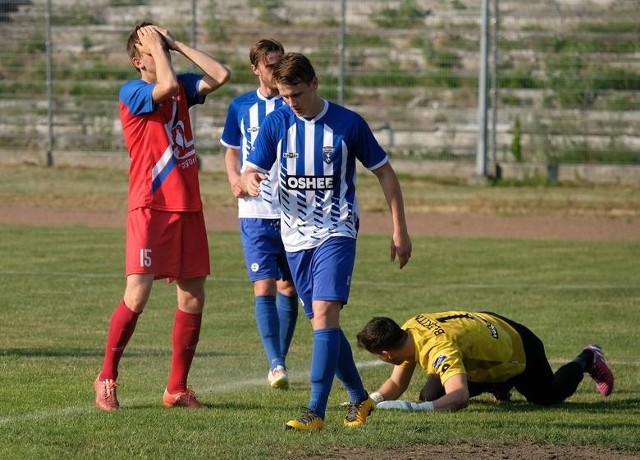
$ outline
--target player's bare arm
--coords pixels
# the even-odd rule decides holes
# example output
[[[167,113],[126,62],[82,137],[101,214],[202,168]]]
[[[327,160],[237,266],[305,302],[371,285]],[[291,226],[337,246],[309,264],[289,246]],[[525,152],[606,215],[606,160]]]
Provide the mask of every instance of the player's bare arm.
[[[242,188],[246,191],[249,196],[258,196],[260,193],[260,184],[267,176],[256,169],[250,166],[248,166],[246,170],[242,173],[241,178],[241,184]]]
[[[137,32],[138,38],[140,43],[137,46],[140,56],[135,58],[133,63],[140,70],[142,79],[150,83],[155,84],[152,95],[154,102],[158,103],[177,95],[179,87],[176,75],[171,63],[170,56],[168,50],[169,45],[155,26],[146,26],[140,28]]]
[[[470,397],[468,387],[466,375],[462,374],[456,374],[447,379],[443,384],[445,392],[445,395],[433,401],[432,400],[434,410],[441,410],[456,411],[464,408],[468,406]]]
[[[396,400],[406,391],[408,387],[415,368],[415,362],[412,366],[405,367],[397,365],[393,367],[392,373],[388,379],[381,385],[377,391],[385,400]]]
[[[393,232],[390,248],[390,258],[393,262],[397,257],[399,261],[399,267],[402,268],[407,264],[411,256],[412,247],[410,238],[407,229],[403,198],[399,182],[396,174],[388,161],[385,165],[373,171],[379,181],[381,186],[391,213]]]
[[[168,30],[157,27],[156,28],[163,36],[171,49],[180,53],[201,69],[205,74],[200,83],[199,90],[199,95],[207,95],[223,85],[230,79],[231,75],[230,69],[208,54],[175,39]]]
[[[243,189],[241,181],[240,162],[240,153],[238,149],[228,147],[225,152],[225,167],[232,194],[237,198],[243,198],[248,196],[247,192]]]

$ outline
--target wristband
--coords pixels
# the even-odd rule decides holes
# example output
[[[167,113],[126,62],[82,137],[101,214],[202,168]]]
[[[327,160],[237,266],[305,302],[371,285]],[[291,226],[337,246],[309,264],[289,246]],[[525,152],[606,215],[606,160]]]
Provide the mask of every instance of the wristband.
[[[369,397],[375,402],[373,403],[377,404],[381,402],[384,401],[384,397],[378,392],[374,392],[369,395]]]

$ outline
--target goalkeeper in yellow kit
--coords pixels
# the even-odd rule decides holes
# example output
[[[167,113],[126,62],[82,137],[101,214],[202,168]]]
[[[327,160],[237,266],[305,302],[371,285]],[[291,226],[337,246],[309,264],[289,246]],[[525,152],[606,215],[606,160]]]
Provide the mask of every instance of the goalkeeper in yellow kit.
[[[529,328],[491,312],[447,311],[443,312],[418,314],[400,326],[388,317],[373,317],[357,335],[358,345],[385,362],[395,364],[391,375],[370,397],[376,402],[376,409],[419,410],[459,410],[467,406],[471,397],[490,392],[497,401],[508,400],[512,388],[522,394],[529,402],[540,405],[558,404],[574,394],[585,373],[590,374],[602,396],[608,396],[613,390],[614,378],[600,347],[594,344],[587,345],[576,358],[562,366],[554,373],[547,359],[542,341]],[[419,402],[397,400],[407,389],[416,366],[420,366],[428,377],[420,393]]]

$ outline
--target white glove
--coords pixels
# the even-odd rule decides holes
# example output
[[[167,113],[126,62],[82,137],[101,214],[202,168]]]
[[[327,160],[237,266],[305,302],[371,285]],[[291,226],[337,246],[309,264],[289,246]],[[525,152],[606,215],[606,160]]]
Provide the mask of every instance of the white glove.
[[[414,403],[409,401],[403,400],[393,400],[389,401],[382,401],[376,405],[376,409],[387,410],[419,411],[430,411],[434,410],[433,403],[428,401],[420,403]]]

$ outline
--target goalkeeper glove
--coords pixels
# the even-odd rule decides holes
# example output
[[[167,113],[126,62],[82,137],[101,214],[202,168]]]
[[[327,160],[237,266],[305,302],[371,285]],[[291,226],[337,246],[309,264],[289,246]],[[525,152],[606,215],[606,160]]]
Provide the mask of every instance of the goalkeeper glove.
[[[376,405],[376,409],[389,410],[417,411],[434,411],[433,403],[429,401],[424,402],[420,403],[416,403],[404,400],[394,400],[390,401],[382,401]]]

